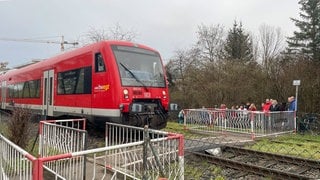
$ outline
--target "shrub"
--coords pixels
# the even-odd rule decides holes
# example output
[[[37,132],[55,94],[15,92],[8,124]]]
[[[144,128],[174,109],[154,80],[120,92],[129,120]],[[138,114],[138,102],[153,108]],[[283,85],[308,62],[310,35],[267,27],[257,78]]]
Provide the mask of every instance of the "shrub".
[[[31,117],[31,110],[28,108],[23,108],[17,107],[13,110],[12,115],[8,122],[8,138],[14,143],[22,148],[24,148],[28,145],[30,137],[30,129],[31,121],[30,123]]]

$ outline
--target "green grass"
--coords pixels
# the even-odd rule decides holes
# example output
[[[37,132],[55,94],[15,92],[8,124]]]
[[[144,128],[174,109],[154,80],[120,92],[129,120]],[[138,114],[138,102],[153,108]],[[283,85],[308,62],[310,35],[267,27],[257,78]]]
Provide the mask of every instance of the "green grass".
[[[160,130],[162,130],[167,132],[171,132],[180,134],[184,135],[185,138],[192,139],[207,137],[209,137],[213,135],[211,134],[201,134],[195,133],[191,130],[185,129],[183,124],[180,124],[176,122],[167,122],[167,124],[166,128]]]
[[[162,129],[163,131],[172,132],[176,133],[183,134],[187,131],[184,130],[184,128],[183,124],[181,124],[174,122],[167,122],[167,124],[166,128]]]
[[[273,153],[286,155],[304,158],[320,160],[320,135],[304,134],[287,134],[279,136],[273,138],[269,137],[263,138],[259,140],[256,140],[254,144],[247,145],[247,148],[260,151]],[[193,139],[206,137],[213,136],[212,134],[200,134],[196,133],[191,130],[184,129],[184,125],[176,122],[168,122],[166,128],[161,130],[182,134],[187,139]]]
[[[217,166],[215,166],[205,160],[203,160],[200,164],[199,161],[197,166],[191,163],[186,163],[184,169],[184,176],[187,177],[192,177],[192,179],[203,179],[203,175],[206,173],[209,173],[212,177],[211,176],[209,180],[223,180],[225,179],[221,168]],[[207,176],[206,178],[208,178]],[[214,177],[216,178],[213,178]]]
[[[8,132],[8,128],[6,123],[0,120],[0,132],[2,135],[7,136]]]
[[[279,136],[275,138],[264,138],[260,140],[256,141],[255,145],[249,146],[248,147],[248,148],[261,151],[266,152],[274,153],[299,157],[310,159],[320,160],[320,136],[307,135],[295,134],[287,134],[289,135],[285,135]]]

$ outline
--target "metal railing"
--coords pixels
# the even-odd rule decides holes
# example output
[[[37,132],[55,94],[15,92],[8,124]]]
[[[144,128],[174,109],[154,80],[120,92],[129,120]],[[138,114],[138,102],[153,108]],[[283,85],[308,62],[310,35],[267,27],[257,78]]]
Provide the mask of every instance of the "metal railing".
[[[2,135],[0,133],[0,180],[19,179],[28,180],[35,179],[32,177],[37,177],[37,163],[36,158],[27,152],[10,141]]]
[[[39,157],[42,158],[50,158],[48,157],[57,158],[61,154],[76,152],[86,150],[86,142],[85,119],[69,119],[65,120],[40,121],[39,130]],[[46,176],[53,177],[56,179],[81,179],[85,176],[86,164],[85,157],[78,157],[74,158],[62,159],[57,159],[54,161],[48,161],[43,164],[46,171]]]
[[[267,112],[255,111],[239,110],[217,109],[184,109],[184,124],[185,128],[203,133],[213,133],[220,132],[227,133],[225,132],[240,133],[250,135],[252,138],[283,133],[292,132],[296,130],[296,123],[295,112],[291,111],[283,111]]]
[[[110,123],[106,123],[106,147],[116,146],[134,143],[135,146],[124,148],[115,149],[104,156],[102,158],[109,160],[107,166],[111,170],[115,172],[115,174],[119,173],[126,177],[130,177],[136,179],[156,179],[160,178],[177,179],[184,179],[184,140],[182,135],[152,129],[135,127]]]
[[[71,127],[63,122],[71,120],[60,120],[58,121],[41,121],[39,129],[39,157],[36,158],[14,144],[1,135],[0,138],[0,146],[1,150],[0,157],[0,180],[5,179],[32,179],[36,180],[49,179],[123,179],[184,179],[184,140],[182,135],[144,128],[140,128],[116,124],[107,123],[106,128],[107,132],[106,139],[107,145],[103,147],[89,150],[85,150],[85,130]]]

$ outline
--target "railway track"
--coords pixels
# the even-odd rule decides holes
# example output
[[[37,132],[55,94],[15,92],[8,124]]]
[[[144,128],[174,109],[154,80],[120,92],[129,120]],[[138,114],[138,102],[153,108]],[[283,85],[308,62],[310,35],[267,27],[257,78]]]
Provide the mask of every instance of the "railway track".
[[[223,146],[218,153],[214,155],[208,154],[204,152],[192,152],[195,156],[200,156],[205,159],[209,162],[219,166],[233,169],[237,170],[242,173],[244,172],[274,179],[320,179],[320,161],[306,159],[263,152],[251,150],[233,146]]]

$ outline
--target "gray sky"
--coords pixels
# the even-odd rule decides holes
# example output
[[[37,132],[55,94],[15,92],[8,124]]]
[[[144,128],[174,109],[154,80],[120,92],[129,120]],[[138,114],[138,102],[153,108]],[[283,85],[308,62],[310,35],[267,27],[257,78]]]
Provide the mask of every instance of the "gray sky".
[[[298,0],[186,0],[0,0],[0,38],[13,38],[17,39],[34,38],[56,41],[60,41],[59,36],[63,35],[68,42],[80,40],[88,32],[91,27],[98,29],[104,28],[107,29],[119,24],[124,30],[137,32],[135,42],[144,44],[156,49],[161,53],[162,57],[166,60],[172,57],[175,50],[180,49],[188,48],[195,43],[197,29],[200,24],[209,25],[222,24],[227,30],[231,28],[234,20],[242,21],[244,29],[258,35],[258,28],[262,23],[272,26],[281,28],[285,35],[289,36],[296,29],[290,17],[298,18],[299,9]],[[9,67],[26,63],[32,59],[47,58],[60,53],[60,44],[55,44],[0,41],[0,61],[9,61]]]

